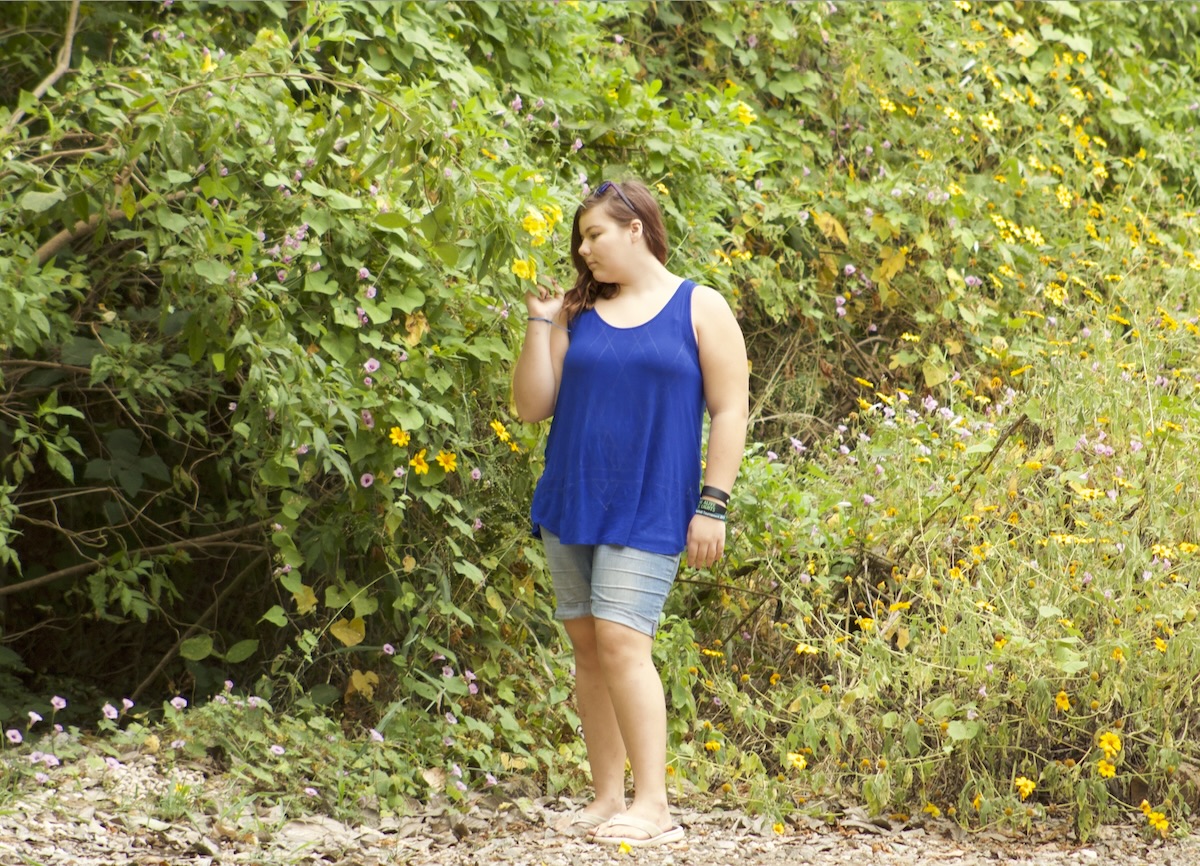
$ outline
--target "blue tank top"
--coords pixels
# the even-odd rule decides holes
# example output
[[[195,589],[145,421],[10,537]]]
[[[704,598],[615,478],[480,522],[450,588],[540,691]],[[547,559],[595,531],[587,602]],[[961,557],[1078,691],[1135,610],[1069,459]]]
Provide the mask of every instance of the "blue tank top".
[[[545,469],[534,493],[531,516],[536,537],[544,526],[565,544],[613,544],[671,556],[685,549],[687,529],[697,503],[701,478],[701,443],[704,402],[699,354],[690,312],[694,281],[684,280],[658,315],[638,327],[619,328],[608,325],[593,308],[578,315],[569,327],[570,343],[564,358],[559,391],[545,453]]]

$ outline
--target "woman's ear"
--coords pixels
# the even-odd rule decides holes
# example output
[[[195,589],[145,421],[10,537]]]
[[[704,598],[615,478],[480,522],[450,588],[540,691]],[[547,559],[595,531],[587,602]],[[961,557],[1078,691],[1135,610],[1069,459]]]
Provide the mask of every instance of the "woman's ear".
[[[632,237],[636,239],[643,238],[644,236],[644,227],[642,221],[636,218],[629,223],[629,229]]]

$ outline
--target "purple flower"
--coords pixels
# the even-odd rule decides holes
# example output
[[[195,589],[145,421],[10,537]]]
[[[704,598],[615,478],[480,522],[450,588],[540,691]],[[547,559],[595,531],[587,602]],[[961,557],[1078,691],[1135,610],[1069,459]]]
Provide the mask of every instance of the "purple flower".
[[[105,762],[108,767],[112,769],[117,769],[123,766],[117,758],[109,756],[105,758]]]
[[[184,748],[186,744],[186,741],[182,739],[178,739],[171,742],[171,748],[178,750]]]
[[[385,643],[381,648],[382,652],[386,655],[391,656],[395,654],[395,648],[389,643]]]
[[[310,798],[318,796],[318,792],[315,788],[311,787],[307,787],[303,789],[303,793]]]
[[[493,786],[498,783],[496,777],[491,773],[489,772],[485,774],[485,781],[488,786]]]
[[[452,712],[448,712],[444,715],[447,721],[451,726],[457,724],[457,719]]]
[[[34,780],[40,784],[47,784],[50,780],[48,775],[39,771],[38,773],[35,773]]]
[[[375,742],[383,742],[384,738],[382,734],[376,728],[371,728],[369,732],[370,739]]]
[[[274,755],[278,757],[284,755],[286,750],[283,746],[277,744],[270,746],[269,751]]]
[[[847,264],[844,269],[845,276],[851,276],[856,273],[856,267],[851,264]]]
[[[583,147],[583,143],[580,138],[576,138],[571,146],[571,151],[576,152]]]
[[[228,410],[231,412],[236,412],[238,405],[236,401],[231,401],[228,406]]]
[[[53,696],[50,702],[52,709],[56,712],[66,708],[68,702],[60,696]]]
[[[367,287],[365,294],[368,299],[374,299],[377,295],[378,290],[376,285],[372,284]]]
[[[862,498],[864,504],[868,506],[873,505],[876,501],[875,497],[869,494],[864,494]]]
[[[371,274],[369,270],[365,267],[360,267],[357,273],[359,280],[366,280],[371,278]]]
[[[482,473],[479,468],[473,468],[471,471],[470,476],[473,480],[477,481],[481,479]]]
[[[43,717],[35,711],[29,711],[28,715],[30,722],[30,726],[31,726],[43,720]]]
[[[364,473],[360,478],[360,483],[363,488],[369,488],[373,484],[375,479],[373,473]]]
[[[777,460],[778,456],[776,452],[769,450],[766,453],[767,460],[770,462]]]
[[[19,731],[15,729],[10,729],[6,732],[6,736],[10,743],[17,745],[23,741],[23,737]]]
[[[372,357],[367,360],[364,364],[364,368],[367,373],[376,373],[380,368],[380,362],[376,359]]]
[[[118,712],[115,707],[108,703],[106,703],[102,708],[102,712],[105,717],[110,720],[114,720],[118,718]]]
[[[287,277],[287,271],[283,269],[279,269],[276,274],[278,282],[283,282]]]
[[[461,792],[467,791],[468,789],[466,784],[460,780],[456,780],[454,784],[457,789]]]
[[[483,528],[483,521],[479,518],[475,518],[473,522],[473,530],[479,530]]]
[[[794,437],[790,437],[790,443],[792,448],[796,454],[801,454],[807,450],[802,441]]]
[[[364,386],[369,387],[373,386],[373,381],[371,377],[368,376],[363,379]]]
[[[373,429],[375,422],[372,413],[368,409],[363,409],[360,414],[364,426],[368,429]]]
[[[393,470],[393,474],[395,478],[402,478],[406,473],[406,469],[403,467],[397,467]]]
[[[510,104],[510,106],[514,112],[519,112],[523,105],[521,97],[517,95]]]
[[[134,702],[127,698],[123,698],[122,703],[123,711],[127,712],[134,707]]]
[[[181,696],[175,696],[170,702],[173,708],[180,711],[188,706],[187,700]]]
[[[453,668],[447,665],[442,668],[442,675],[447,678],[454,677],[454,672]]]

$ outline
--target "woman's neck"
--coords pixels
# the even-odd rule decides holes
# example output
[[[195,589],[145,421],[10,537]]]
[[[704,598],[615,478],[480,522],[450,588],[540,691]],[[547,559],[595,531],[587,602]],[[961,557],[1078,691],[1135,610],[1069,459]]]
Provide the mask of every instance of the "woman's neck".
[[[630,297],[656,294],[666,288],[672,288],[680,281],[656,258],[648,257],[645,262],[639,262],[635,268],[631,268],[632,275],[628,281],[617,283],[619,295]]]

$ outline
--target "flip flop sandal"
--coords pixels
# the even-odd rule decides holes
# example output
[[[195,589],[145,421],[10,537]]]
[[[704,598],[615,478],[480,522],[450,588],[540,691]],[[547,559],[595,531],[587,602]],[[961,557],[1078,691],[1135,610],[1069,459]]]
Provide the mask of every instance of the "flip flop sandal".
[[[596,828],[605,823],[607,819],[591,813],[579,812],[570,821],[554,825],[555,831],[566,836],[576,837],[589,836]]]
[[[686,837],[683,828],[677,825],[664,830],[652,822],[634,817],[621,815],[611,819],[604,825],[606,830],[618,830],[615,834],[607,833],[603,835],[594,834],[590,837],[593,842],[609,845],[620,845],[624,843],[630,847],[648,847],[681,842]],[[645,839],[619,833],[621,828],[635,830],[645,834]]]

